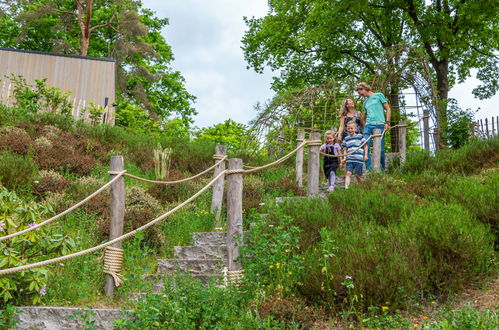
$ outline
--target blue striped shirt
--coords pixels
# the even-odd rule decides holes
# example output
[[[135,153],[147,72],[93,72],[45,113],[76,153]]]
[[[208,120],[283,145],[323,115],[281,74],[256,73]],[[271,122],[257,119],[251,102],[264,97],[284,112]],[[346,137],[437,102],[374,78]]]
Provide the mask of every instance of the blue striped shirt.
[[[343,140],[342,145],[347,151],[348,152],[355,149],[367,140],[360,134],[355,134],[357,135],[350,136],[350,135],[346,136]],[[360,163],[364,162],[364,147],[363,147],[361,148],[360,148],[352,154],[347,156],[347,162],[360,162]]]

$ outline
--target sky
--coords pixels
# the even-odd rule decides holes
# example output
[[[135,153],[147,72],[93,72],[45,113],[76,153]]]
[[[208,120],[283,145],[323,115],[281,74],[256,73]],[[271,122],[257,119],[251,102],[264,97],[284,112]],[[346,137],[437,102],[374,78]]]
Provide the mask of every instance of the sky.
[[[159,18],[169,18],[170,24],[163,29],[162,33],[168,43],[172,48],[175,58],[172,68],[181,72],[185,79],[186,89],[198,98],[194,106],[199,114],[194,117],[195,126],[200,127],[210,126],[230,119],[246,124],[257,115],[254,107],[257,102],[263,103],[274,95],[270,87],[273,73],[269,70],[261,74],[247,69],[240,43],[246,27],[242,17],[264,17],[268,11],[267,0],[142,0],[144,7],[152,9]],[[450,91],[449,96],[457,99],[461,108],[480,109],[476,114],[476,118],[490,117],[499,115],[499,95],[483,101],[473,98],[471,91],[478,81],[470,77],[465,83],[456,86]]]

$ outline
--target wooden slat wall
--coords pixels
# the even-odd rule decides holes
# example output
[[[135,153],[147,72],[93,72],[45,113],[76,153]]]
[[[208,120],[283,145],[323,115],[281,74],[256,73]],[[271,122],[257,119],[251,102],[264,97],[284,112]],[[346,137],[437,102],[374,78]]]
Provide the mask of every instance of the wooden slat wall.
[[[5,103],[9,81],[3,76],[12,74],[24,76],[30,84],[36,79],[47,78],[47,85],[57,87],[64,91],[72,91],[70,98],[74,103],[73,115],[78,117],[82,115],[82,106],[87,105],[91,102],[104,106],[106,96],[109,100],[107,104],[112,105],[115,101],[115,62],[88,58],[60,56],[52,54],[45,54],[33,53],[11,50],[0,49],[0,72],[2,81],[0,85],[0,102]],[[108,106],[109,111],[106,122],[114,124],[114,107]],[[88,112],[83,116],[88,120]]]

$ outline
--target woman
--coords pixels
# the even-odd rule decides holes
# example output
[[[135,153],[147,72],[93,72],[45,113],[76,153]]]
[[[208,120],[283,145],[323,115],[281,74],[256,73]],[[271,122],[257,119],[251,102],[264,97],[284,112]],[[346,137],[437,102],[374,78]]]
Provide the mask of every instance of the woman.
[[[357,125],[357,133],[362,134],[364,127],[363,117],[362,113],[355,110],[355,105],[354,101],[350,98],[346,98],[343,102],[340,111],[340,126],[338,132],[338,140],[342,141],[347,135],[346,129],[345,129],[348,122],[354,120]]]

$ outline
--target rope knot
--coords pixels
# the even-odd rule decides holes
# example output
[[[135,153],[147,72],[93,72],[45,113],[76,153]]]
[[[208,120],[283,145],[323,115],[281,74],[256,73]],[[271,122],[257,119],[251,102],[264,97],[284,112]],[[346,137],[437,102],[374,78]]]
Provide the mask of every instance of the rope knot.
[[[231,170],[226,170],[226,175],[239,174],[245,174],[246,171],[243,169],[233,169]]]
[[[308,145],[311,146],[320,146],[322,145],[322,141],[320,140],[310,140],[309,142],[308,140]]]
[[[103,272],[112,276],[115,286],[117,287],[123,283],[122,275],[119,273],[121,269],[122,262],[123,256],[123,249],[119,248],[108,246],[105,250],[103,258],[104,258],[104,265]]]
[[[112,170],[108,171],[108,174],[113,175],[118,175],[124,173],[122,174],[126,173],[126,170],[120,171],[110,171]]]
[[[226,158],[226,156],[224,155],[220,155],[216,154],[211,157],[215,160],[222,160]]]
[[[229,271],[227,267],[224,267],[223,270],[224,286],[227,287],[230,285],[234,285],[238,286],[242,283],[244,276],[244,270],[230,270]]]

